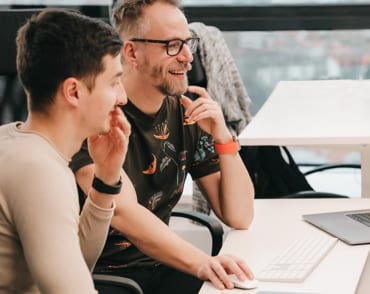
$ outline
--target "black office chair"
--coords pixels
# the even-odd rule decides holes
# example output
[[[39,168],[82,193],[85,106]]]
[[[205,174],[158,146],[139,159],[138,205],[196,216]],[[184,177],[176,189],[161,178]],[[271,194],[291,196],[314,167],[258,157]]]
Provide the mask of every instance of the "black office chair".
[[[220,222],[215,218],[203,213],[194,211],[184,211],[176,210],[172,212],[171,217],[182,217],[187,218],[207,227],[211,236],[212,240],[212,244],[211,255],[214,256],[218,254],[222,246],[223,242],[223,237],[224,231],[222,226]]]
[[[353,169],[361,169],[361,165],[359,164],[324,164],[326,165],[321,165],[314,167],[303,173],[306,176],[310,175],[315,173],[322,172],[329,170],[338,169],[348,168]]]
[[[131,279],[107,274],[93,274],[94,283],[96,288],[100,294],[113,294],[117,293],[124,294],[142,294],[143,291],[138,283]],[[223,235],[224,231],[222,226],[220,222],[216,219],[212,217],[202,213],[191,211],[186,211],[176,210],[172,212],[171,217],[184,217],[199,223],[207,227],[211,235],[212,241],[212,246],[211,253],[213,256],[218,254],[222,246],[223,240]]]
[[[138,283],[133,280],[129,278],[121,277],[116,276],[107,274],[93,274],[93,277],[96,290],[98,290],[99,294],[143,294],[143,291]],[[172,212],[171,217],[184,217],[199,223],[207,227],[211,235],[212,241],[212,246],[211,253],[213,256],[218,254],[222,246],[224,230],[220,222],[216,219],[212,217],[202,213],[191,211],[186,211],[176,210]]]
[[[344,195],[336,193],[327,192],[313,191],[301,191],[297,192],[286,195],[281,196],[280,198],[288,198],[286,199],[293,198],[349,198],[349,196]]]
[[[99,294],[144,294],[144,293],[139,284],[133,280],[128,278],[110,275],[102,274],[93,274],[93,278],[95,287]]]
[[[323,173],[329,171],[345,169],[352,169],[353,171],[362,169],[360,164],[322,164],[324,165],[319,165],[311,168],[303,173],[305,177],[319,173]],[[287,198],[291,198],[295,196],[299,197],[308,198],[349,198],[349,196],[344,195],[336,193],[326,192],[317,192],[313,193],[305,192],[300,192],[300,193],[288,195],[284,196]]]

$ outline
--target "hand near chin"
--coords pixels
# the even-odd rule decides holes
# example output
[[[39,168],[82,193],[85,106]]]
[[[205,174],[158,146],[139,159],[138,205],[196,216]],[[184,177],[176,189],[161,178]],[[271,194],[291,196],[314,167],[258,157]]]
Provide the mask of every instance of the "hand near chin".
[[[231,289],[235,287],[229,277],[230,274],[234,274],[238,277],[243,280],[246,278],[250,279],[254,279],[254,275],[243,259],[237,257],[229,254],[225,254],[216,256],[212,257],[209,257],[208,261],[202,263],[198,270],[197,275],[199,279],[206,280],[210,281],[215,287],[221,290],[226,289],[224,288]]]
[[[89,153],[95,164],[95,171],[97,176],[108,184],[112,182],[113,185],[119,178],[122,167],[127,151],[131,129],[130,125],[123,113],[121,109],[117,106],[112,112],[111,127],[107,134],[93,136],[88,138],[88,143]]]
[[[185,96],[182,96],[181,101],[182,104],[185,108],[185,116],[188,120],[195,121],[199,126],[203,130],[211,135],[215,138],[221,135],[221,136],[229,134],[225,121],[222,110],[218,103],[212,99],[204,88],[196,86],[189,86],[188,91],[195,94],[199,96],[196,100],[192,100]]]

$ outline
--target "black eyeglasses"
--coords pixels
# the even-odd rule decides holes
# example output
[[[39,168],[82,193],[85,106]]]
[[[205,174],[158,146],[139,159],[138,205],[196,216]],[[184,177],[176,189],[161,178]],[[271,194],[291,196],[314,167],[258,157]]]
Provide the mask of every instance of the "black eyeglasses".
[[[200,38],[195,37],[191,37],[184,40],[180,39],[162,40],[135,38],[134,38],[129,41],[139,42],[143,42],[156,43],[165,44],[167,54],[170,56],[174,56],[178,55],[181,51],[185,43],[188,46],[191,53],[195,53],[199,42]]]

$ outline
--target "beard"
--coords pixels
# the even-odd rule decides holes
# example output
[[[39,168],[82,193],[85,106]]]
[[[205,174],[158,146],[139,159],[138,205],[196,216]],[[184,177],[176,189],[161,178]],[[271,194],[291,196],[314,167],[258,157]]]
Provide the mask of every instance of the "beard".
[[[162,66],[156,65],[151,68],[150,72],[150,76],[151,80],[156,81],[154,87],[164,95],[173,96],[180,96],[184,94],[187,90],[188,86],[188,79],[186,75],[185,75],[184,79],[168,78],[163,78],[163,74],[164,70]],[[181,70],[188,71],[192,68],[190,64],[180,64],[177,70]],[[149,63],[146,59],[142,67],[142,71],[148,71]]]
[[[186,76],[185,79],[181,80],[171,81],[165,80],[160,84],[156,86],[159,91],[165,95],[172,96],[179,96],[183,95],[186,91],[188,87],[188,80]]]

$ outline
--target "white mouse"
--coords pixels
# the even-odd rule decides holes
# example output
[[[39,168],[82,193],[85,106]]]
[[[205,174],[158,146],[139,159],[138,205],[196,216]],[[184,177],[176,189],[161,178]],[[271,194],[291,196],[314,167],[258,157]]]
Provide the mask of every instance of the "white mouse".
[[[255,279],[251,280],[247,278],[243,281],[239,281],[237,277],[233,274],[232,273],[229,277],[234,285],[235,288],[244,289],[253,289],[257,287],[258,285],[258,281]]]

